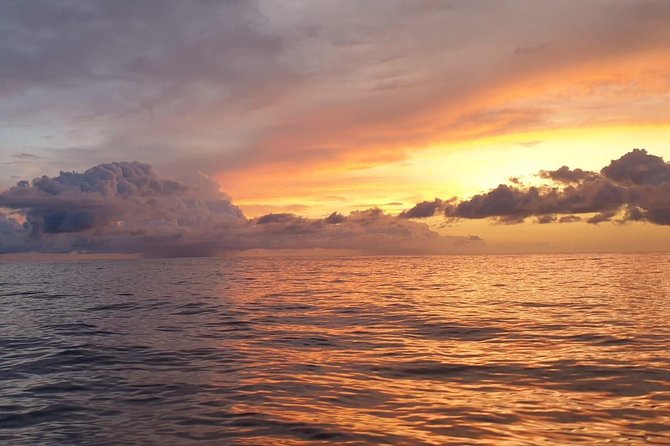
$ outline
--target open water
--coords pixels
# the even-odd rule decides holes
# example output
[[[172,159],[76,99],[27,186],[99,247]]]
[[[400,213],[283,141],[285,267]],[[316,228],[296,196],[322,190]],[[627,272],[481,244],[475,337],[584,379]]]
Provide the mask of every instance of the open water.
[[[317,444],[358,445],[615,445],[670,444],[670,254],[628,255],[550,255],[322,258],[226,258],[0,263],[0,445],[294,445]]]

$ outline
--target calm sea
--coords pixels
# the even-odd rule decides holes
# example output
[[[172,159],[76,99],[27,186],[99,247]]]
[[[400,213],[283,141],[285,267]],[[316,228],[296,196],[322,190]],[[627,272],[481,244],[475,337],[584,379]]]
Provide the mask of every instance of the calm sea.
[[[0,445],[293,445],[316,444],[359,445],[605,445],[670,444],[670,255],[524,255],[488,256],[315,258],[240,258],[0,263]]]

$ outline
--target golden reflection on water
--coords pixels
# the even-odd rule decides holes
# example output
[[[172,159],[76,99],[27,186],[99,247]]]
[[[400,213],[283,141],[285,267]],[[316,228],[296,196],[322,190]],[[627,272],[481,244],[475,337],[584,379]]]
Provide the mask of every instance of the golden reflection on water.
[[[17,377],[0,386],[6,404],[43,403],[45,399],[16,389],[34,389],[34,380],[77,380],[95,396],[95,407],[107,415],[95,419],[96,432],[79,431],[104,441],[111,431],[117,444],[241,444],[296,445],[300,444],[495,445],[603,445],[670,444],[670,255],[542,255],[534,256],[484,256],[299,259],[264,258],[155,260],[44,267],[39,273],[22,271],[21,283],[51,283],[50,292],[69,297],[65,301],[47,300],[37,310],[24,299],[5,303],[13,321],[0,317],[6,339],[33,332],[42,339],[48,326],[67,344],[80,334],[61,331],[82,320],[95,329],[78,348],[104,358],[106,362],[50,363],[42,373],[34,363],[30,369],[35,378]],[[41,423],[15,429],[28,441],[40,437],[47,426]],[[50,398],[72,403],[79,394],[51,392]],[[100,389],[99,379],[115,385]],[[58,425],[48,433],[58,439]]]
[[[279,285],[271,297],[244,289],[245,298],[285,316],[259,328],[274,342],[248,345],[249,351],[266,358],[267,375],[252,374],[243,382],[258,386],[272,384],[273,391],[262,409],[274,419],[309,426],[332,426],[334,432],[349,432],[362,443],[385,442],[395,444],[670,444],[670,377],[668,287],[670,256],[528,256],[397,258],[323,261],[320,265],[294,260],[290,274],[281,269],[259,276],[255,283]],[[258,409],[254,404],[235,407],[246,413]]]

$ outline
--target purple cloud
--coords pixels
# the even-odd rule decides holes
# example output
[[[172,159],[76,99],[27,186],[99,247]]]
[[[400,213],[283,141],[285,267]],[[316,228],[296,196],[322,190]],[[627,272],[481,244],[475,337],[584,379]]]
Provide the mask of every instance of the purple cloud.
[[[584,219],[589,223],[595,224],[613,220],[618,222],[643,221],[670,226],[670,165],[660,157],[653,155],[642,149],[635,149],[601,169],[599,173],[565,167],[552,171],[541,171],[539,175],[543,178],[551,180],[558,185],[525,187],[518,184],[507,185],[503,184],[488,192],[445,206],[444,216],[455,219],[470,219],[493,218],[505,223],[519,223],[532,216],[537,217],[538,223],[549,223],[555,221],[562,223],[573,222],[582,219],[577,214],[596,214]],[[558,219],[555,215],[564,215]]]
[[[348,249],[371,253],[442,253],[464,251],[481,244],[481,239],[443,236],[430,229],[427,225],[388,215],[377,209],[354,212],[347,216],[337,213],[321,219],[310,219],[287,213],[271,214],[249,220],[210,179],[200,176],[188,184],[160,178],[149,165],[135,162],[116,162],[98,165],[82,173],[62,172],[56,177],[43,176],[30,182],[22,181],[0,194],[0,207],[22,214],[26,219],[23,225],[2,215],[0,221],[0,253],[19,251],[139,253],[151,256],[215,255],[224,251],[254,249]]]

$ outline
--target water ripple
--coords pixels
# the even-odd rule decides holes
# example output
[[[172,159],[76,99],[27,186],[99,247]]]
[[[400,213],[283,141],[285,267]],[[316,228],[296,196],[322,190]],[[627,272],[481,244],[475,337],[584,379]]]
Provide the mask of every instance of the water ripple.
[[[193,444],[288,445],[323,444],[352,445],[381,444],[407,445],[670,444],[670,256],[660,255],[572,255],[344,258],[233,258],[0,264],[0,443],[11,445],[189,445]]]

